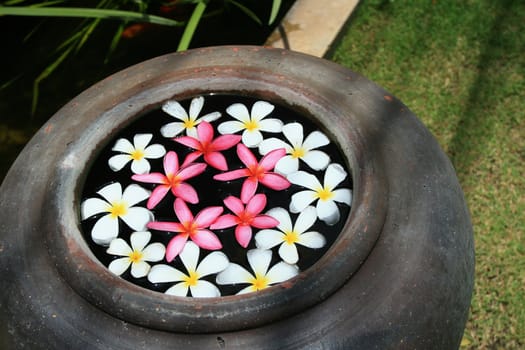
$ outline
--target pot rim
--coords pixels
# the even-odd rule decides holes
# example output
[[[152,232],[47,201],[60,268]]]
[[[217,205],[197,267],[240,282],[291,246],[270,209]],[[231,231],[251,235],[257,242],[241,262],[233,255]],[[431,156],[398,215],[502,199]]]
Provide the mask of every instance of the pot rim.
[[[118,73],[92,87],[69,103],[65,110],[70,110],[72,105],[88,105],[95,109],[85,130],[76,130],[75,138],[59,156],[47,200],[51,207],[42,221],[47,230],[47,246],[59,272],[70,286],[80,295],[102,310],[125,321],[156,329],[179,332],[204,333],[252,328],[279,319],[292,316],[325,299],[344,285],[366,258],[380,234],[386,216],[387,188],[381,171],[382,165],[357,118],[345,114],[344,91],[337,92],[337,84],[330,90],[319,90],[313,80],[297,70],[316,71],[333,76],[341,72],[341,68],[328,61],[284,50],[253,47],[217,47],[167,55],[141,63]],[[300,114],[321,124],[342,152],[353,180],[353,198],[350,213],[338,238],[320,260],[294,278],[256,293],[203,299],[171,296],[143,288],[112,274],[93,254],[84,239],[80,229],[79,204],[85,177],[100,150],[123,128],[168,99],[180,100],[211,93],[230,93],[259,98],[297,110]],[[115,100],[109,101],[105,94],[110,89],[120,93]],[[67,117],[71,117],[70,112],[60,112]],[[278,61],[279,56],[286,56],[286,60]],[[233,51],[236,59],[229,58]]]

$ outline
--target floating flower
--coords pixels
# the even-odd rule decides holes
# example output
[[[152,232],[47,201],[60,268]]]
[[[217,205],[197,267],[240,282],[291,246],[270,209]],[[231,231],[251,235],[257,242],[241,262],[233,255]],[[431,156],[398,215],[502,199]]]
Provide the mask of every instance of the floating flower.
[[[133,206],[149,197],[150,192],[135,184],[128,185],[122,194],[122,188],[120,183],[113,183],[96,192],[106,200],[95,198],[90,198],[82,202],[81,207],[81,219],[83,220],[100,213],[108,213],[100,218],[92,228],[91,235],[94,242],[100,245],[108,245],[112,240],[118,236],[119,230],[119,218],[123,220],[127,225],[135,231],[142,231],[146,228],[146,224],[153,219],[153,215],[145,208]]]
[[[123,153],[112,156],[107,162],[112,171],[119,171],[131,160],[131,169],[134,174],[144,174],[150,172],[150,165],[147,159],[158,159],[165,155],[166,151],[164,147],[160,144],[148,145],[152,138],[153,134],[136,134],[133,139],[133,144],[126,139],[122,138],[117,140],[112,150]]]
[[[197,127],[198,138],[187,136],[178,137],[173,140],[196,150],[188,155],[185,162],[192,161],[199,157],[201,155],[203,155],[205,162],[216,169],[224,171],[228,169],[227,163],[225,157],[219,152],[230,148],[239,143],[242,137],[238,135],[224,135],[213,139],[214,134],[213,127],[208,122],[202,121]]]
[[[148,280],[153,283],[179,282],[168,289],[165,293],[170,295],[181,296],[188,296],[188,290],[191,291],[191,297],[219,297],[221,294],[218,288],[211,283],[201,278],[209,275],[219,273],[227,267],[229,262],[228,259],[224,253],[215,251],[206,256],[199,264],[198,262],[200,250],[198,246],[191,241],[186,243],[180,254],[180,258],[187,272],[187,273],[182,272],[168,265],[160,264],[153,267],[148,276]]]
[[[299,170],[299,159],[303,160],[309,167],[317,171],[325,169],[330,161],[330,157],[324,152],[314,149],[327,145],[330,141],[324,134],[318,131],[314,131],[307,136],[303,142],[303,128],[301,124],[295,122],[284,125],[282,129],[283,134],[290,143],[289,144],[278,138],[270,138],[262,141],[259,145],[259,152],[264,155],[275,149],[285,148],[287,155],[278,161],[275,167],[275,172],[283,174],[289,174]]]
[[[216,278],[216,282],[221,285],[230,284],[250,284],[236,294],[241,294],[258,291],[266,288],[273,284],[279,283],[289,279],[295,276],[300,272],[297,266],[288,264],[284,262],[280,262],[276,264],[268,270],[271,262],[272,254],[272,250],[255,249],[247,251],[247,258],[253,274],[241,266],[235,263],[230,263],[227,268],[218,274]]]
[[[147,203],[147,208],[152,209],[162,200],[169,190],[177,197],[182,199],[187,202],[194,204],[199,202],[197,193],[193,187],[184,181],[201,174],[206,168],[206,163],[192,163],[184,166],[188,162],[184,162],[183,166],[179,167],[179,162],[177,154],[171,151],[166,154],[163,163],[165,174],[160,173],[140,174],[133,175],[132,179],[140,182],[158,184],[153,191]]]
[[[115,259],[109,264],[108,269],[115,274],[119,276],[127,270],[131,264],[131,275],[135,278],[145,277],[150,270],[150,265],[146,262],[156,262],[163,259],[165,251],[165,247],[160,243],[154,243],[147,245],[151,238],[151,232],[143,231],[145,232],[135,232],[130,235],[131,248],[126,241],[121,238],[117,238],[112,240],[106,252],[111,255],[124,256],[121,258]]]
[[[162,110],[177,119],[181,120],[181,122],[175,122],[169,123],[163,126],[160,131],[163,136],[169,138],[175,137],[183,131],[186,130],[186,134],[189,136],[197,137],[197,133],[196,126],[202,121],[211,122],[221,117],[221,112],[213,112],[198,118],[198,116],[202,109],[204,104],[204,97],[200,96],[191,100],[189,111],[189,115],[183,107],[178,102],[173,100],[167,102],[162,106]]]
[[[346,178],[347,174],[341,165],[333,163],[327,167],[324,177],[324,185],[322,185],[314,175],[301,171],[296,172],[288,175],[288,179],[291,183],[310,189],[295,193],[292,197],[289,210],[293,213],[297,213],[302,211],[315,200],[318,200],[316,207],[318,217],[329,225],[333,225],[339,220],[340,216],[339,210],[335,202],[338,202],[350,205],[352,196],[351,191],[345,188],[341,189],[334,189]]]
[[[286,262],[290,264],[296,264],[299,258],[296,245],[298,244],[310,248],[322,248],[326,243],[324,236],[317,232],[313,231],[305,232],[316,222],[316,208],[309,206],[299,214],[294,226],[292,223],[289,212],[282,208],[274,208],[266,213],[275,218],[279,223],[278,230],[265,229],[258,232],[255,237],[256,244],[258,248],[266,249],[270,249],[280,244],[278,252],[280,257]]]
[[[242,142],[249,147],[256,147],[263,139],[261,131],[268,132],[280,132],[283,124],[281,120],[272,118],[263,119],[273,111],[274,107],[272,104],[264,101],[256,101],[253,106],[250,113],[245,105],[240,103],[236,103],[230,106],[226,110],[226,112],[237,120],[223,122],[218,127],[218,131],[222,134],[233,134],[243,130],[242,137]]]
[[[274,190],[283,190],[287,188],[292,184],[283,176],[272,171],[277,163],[285,154],[285,149],[277,149],[266,154],[259,163],[252,152],[240,142],[237,146],[237,155],[246,167],[242,169],[238,169],[215,175],[214,179],[222,181],[228,181],[244,177],[247,177],[242,186],[241,191],[241,199],[243,203],[247,203],[254,195],[260,182],[267,187]]]
[[[222,244],[214,233],[207,229],[210,225],[214,223],[223,211],[223,208],[218,206],[204,208],[194,217],[185,202],[181,198],[176,198],[174,204],[174,210],[179,222],[149,222],[147,228],[163,231],[180,233],[172,238],[168,244],[166,250],[166,259],[169,263],[180,253],[189,238],[200,247],[209,250],[217,250],[222,248]]]
[[[223,201],[226,207],[231,210],[234,214],[226,214],[220,217],[211,225],[210,229],[222,229],[235,226],[235,235],[236,239],[241,246],[245,248],[248,246],[252,236],[252,227],[263,229],[273,228],[277,226],[279,222],[274,218],[268,215],[259,215],[265,207],[267,202],[265,194],[255,194],[248,202],[245,208],[241,200],[235,197],[231,196],[228,197]]]

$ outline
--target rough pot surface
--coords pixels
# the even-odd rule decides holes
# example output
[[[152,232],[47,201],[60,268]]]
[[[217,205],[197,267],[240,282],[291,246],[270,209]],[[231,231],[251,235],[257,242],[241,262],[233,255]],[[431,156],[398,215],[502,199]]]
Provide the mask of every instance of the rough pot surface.
[[[472,231],[467,208],[452,166],[430,133],[400,101],[370,81],[331,62],[284,50],[255,47],[216,47],[163,56],[137,65],[114,75],[85,91],[63,108],[38,132],[20,155],[2,184],[0,198],[0,267],[4,281],[1,296],[0,344],[7,348],[89,348],[154,349],[171,348],[220,349],[302,349],[309,348],[458,349],[467,316],[473,284],[474,257]],[[235,296],[203,301],[188,301],[141,289],[110,274],[90,253],[79,233],[78,196],[85,172],[101,147],[121,128],[169,98],[182,99],[197,95],[217,92],[247,95],[285,104],[320,122],[339,145],[353,173],[354,200],[349,218],[340,238],[319,262],[296,278],[256,296]]]

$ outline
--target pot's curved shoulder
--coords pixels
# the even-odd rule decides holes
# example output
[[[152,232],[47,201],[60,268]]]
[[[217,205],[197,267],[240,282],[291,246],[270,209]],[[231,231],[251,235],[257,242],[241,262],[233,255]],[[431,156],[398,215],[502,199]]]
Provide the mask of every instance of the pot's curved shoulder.
[[[384,90],[360,75],[330,62],[290,51],[257,47],[215,47],[162,56],[126,69],[94,85],[57,112],[32,139],[17,159],[3,182],[0,193],[0,269],[4,280],[0,295],[0,344],[10,348],[101,348],[288,349],[408,348],[451,349],[458,347],[467,317],[473,285],[474,254],[472,230],[468,211],[452,165],[430,133],[407,107]],[[95,257],[80,234],[79,197],[88,170],[100,151],[120,130],[171,98],[180,100],[211,93],[227,93],[255,97],[287,106],[323,125],[325,131],[338,145],[352,173],[353,199],[349,217],[337,241],[316,264],[293,279],[259,294],[188,301],[141,288],[111,274]]]

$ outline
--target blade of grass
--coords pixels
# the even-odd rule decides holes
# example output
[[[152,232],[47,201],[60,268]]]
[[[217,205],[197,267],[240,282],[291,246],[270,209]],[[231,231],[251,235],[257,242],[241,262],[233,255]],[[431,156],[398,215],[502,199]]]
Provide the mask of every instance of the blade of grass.
[[[115,33],[110,44],[108,51],[104,60],[104,64],[108,64],[111,55],[112,55],[120,41],[123,32],[128,22],[124,22],[120,24]]]
[[[281,6],[281,0],[273,0],[271,12],[268,24],[270,25],[274,22],[276,18],[278,13]]]
[[[257,23],[257,24],[262,25],[262,22],[254,12],[245,6],[238,2],[233,0],[230,0],[229,2],[240,9],[240,10]]]
[[[155,24],[170,26],[181,26],[185,23],[163,17],[130,11],[107,9],[79,8],[66,8],[62,7],[46,8],[20,7],[10,7],[0,6],[0,15],[32,16],[49,17],[76,17],[89,18],[112,19],[147,22]]]
[[[77,44],[76,45],[75,52],[78,52],[82,46],[83,46],[94,30],[100,22],[101,20],[102,19],[98,18],[94,20],[86,27],[86,28],[84,33]]]
[[[207,6],[207,1],[200,1],[196,6],[192,13],[192,14],[185,28],[177,49],[177,51],[182,51],[187,50],[192,39],[199,22]]]

